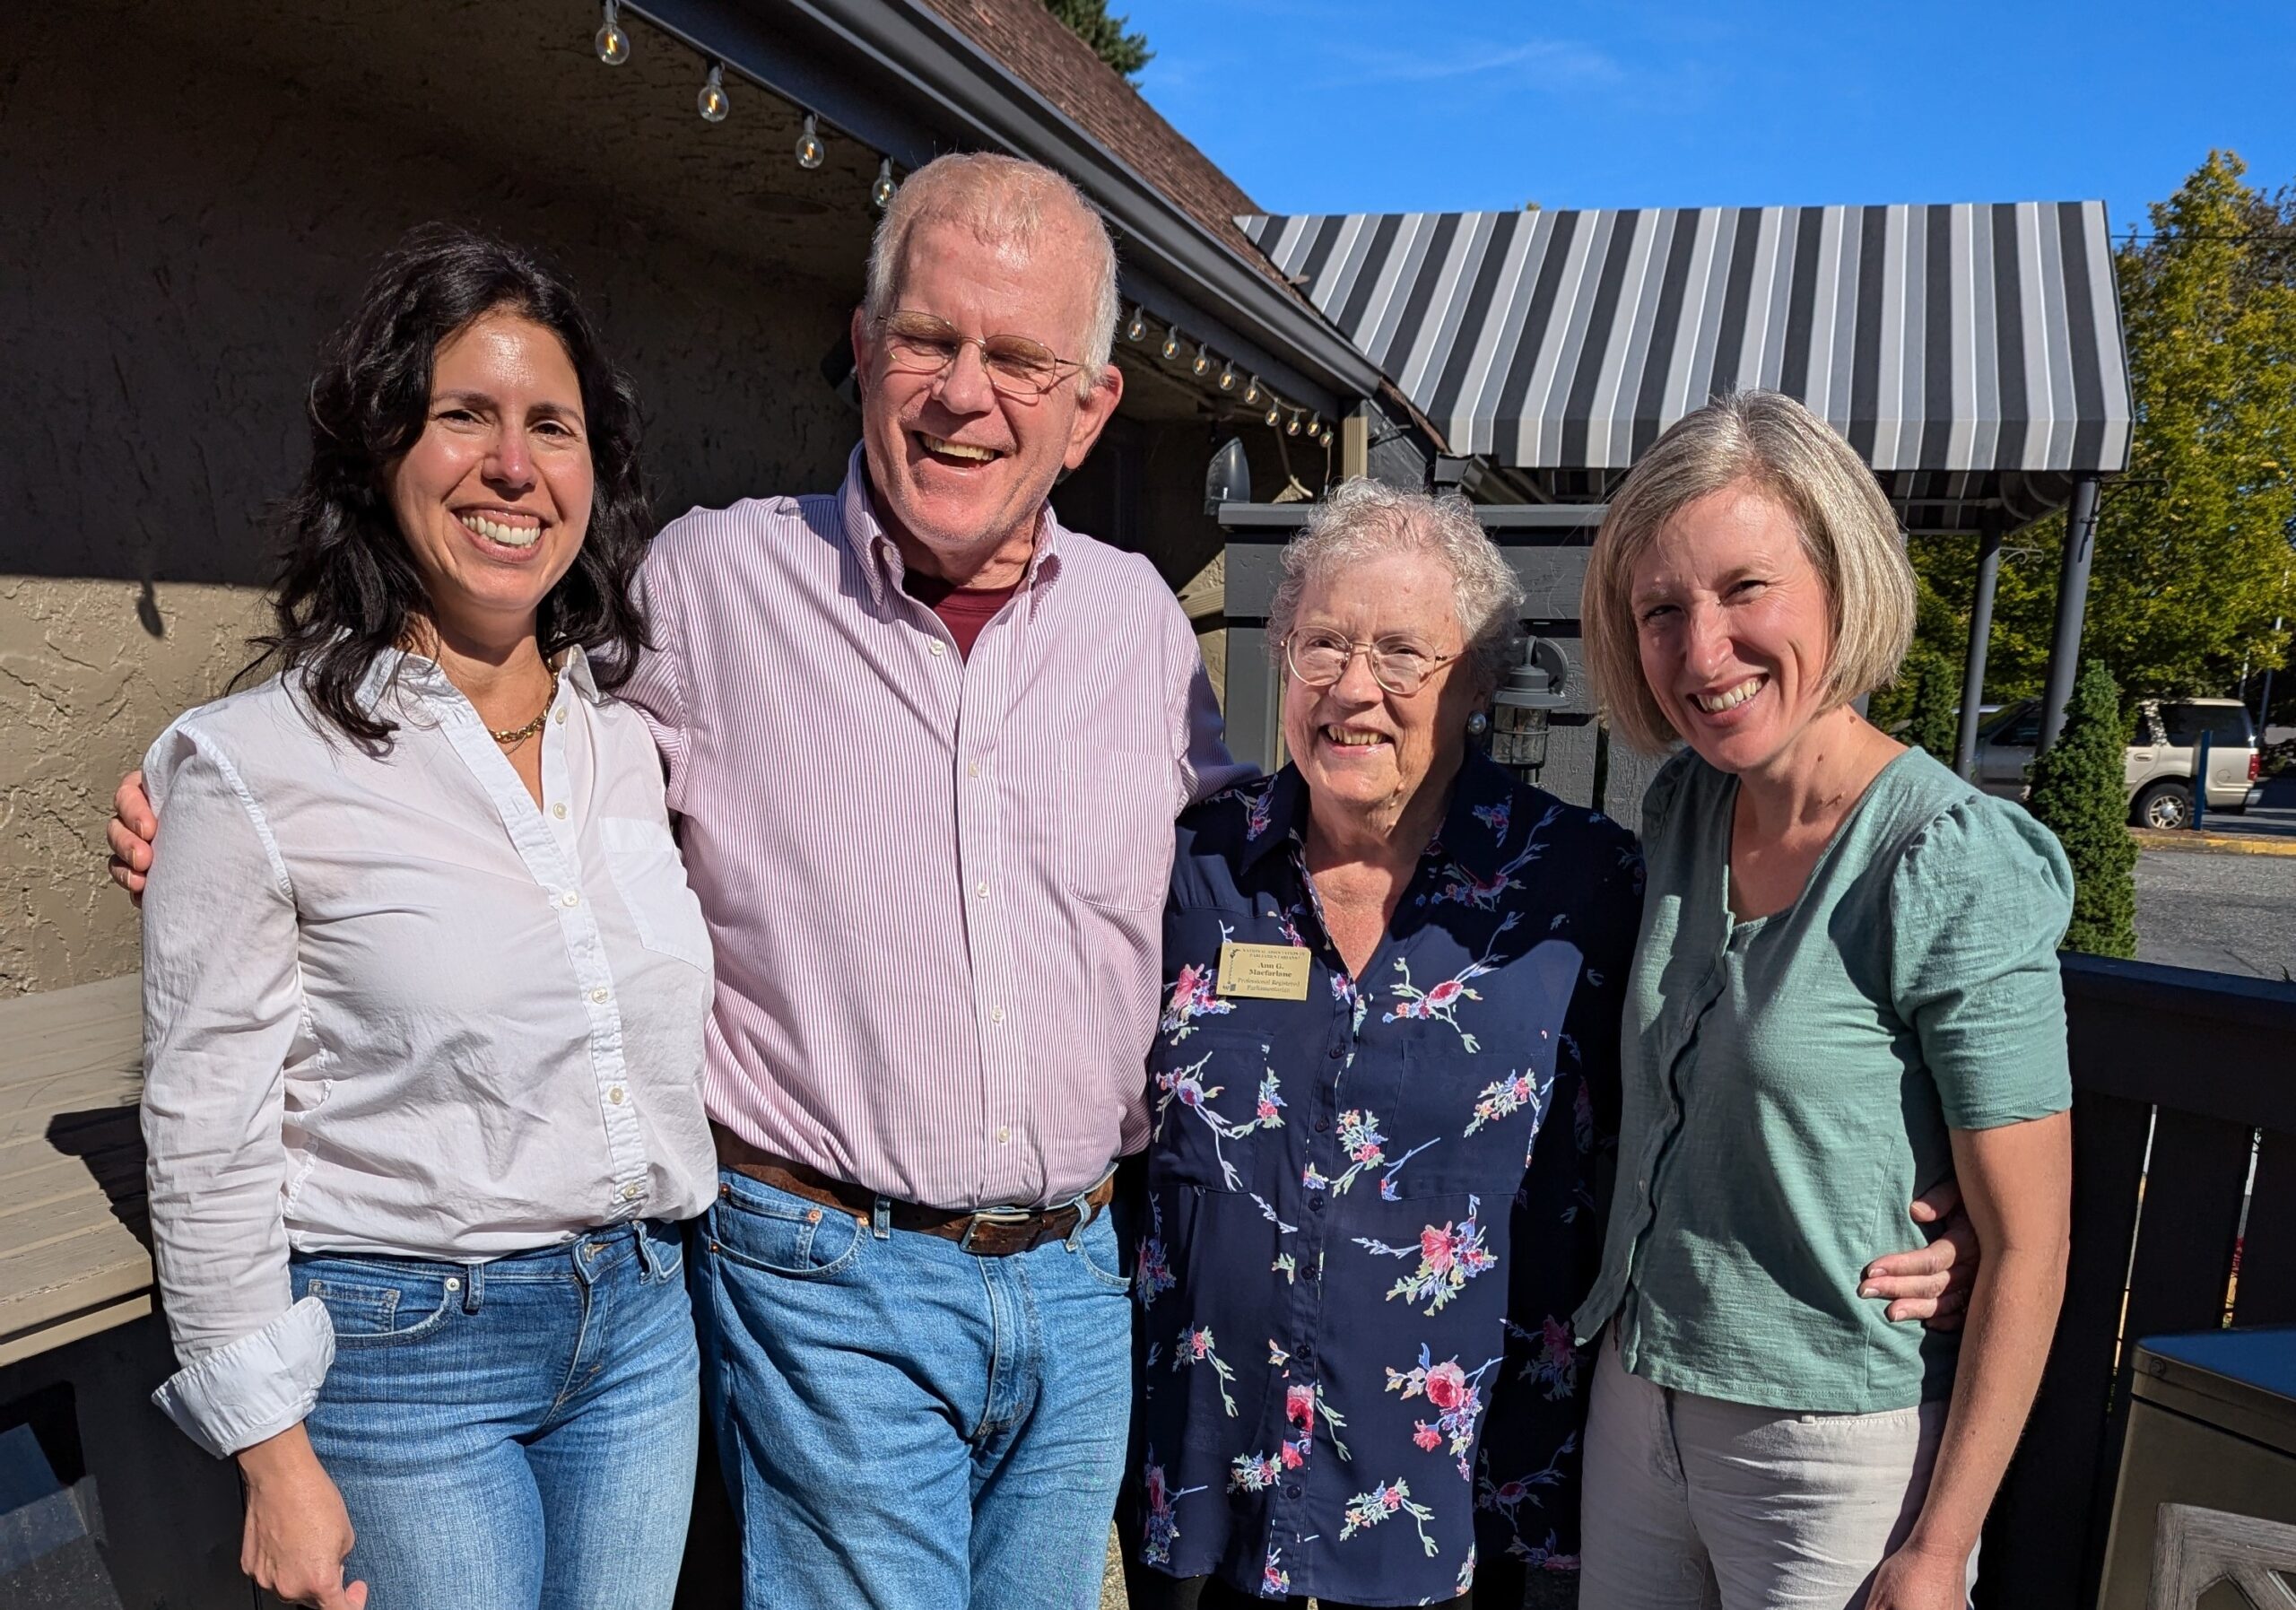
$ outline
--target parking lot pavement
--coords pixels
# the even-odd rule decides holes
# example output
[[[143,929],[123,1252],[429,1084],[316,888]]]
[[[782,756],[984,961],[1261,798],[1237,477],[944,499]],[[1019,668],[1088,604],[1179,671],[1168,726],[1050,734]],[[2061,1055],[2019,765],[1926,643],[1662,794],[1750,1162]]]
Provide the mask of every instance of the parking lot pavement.
[[[2296,841],[2296,770],[2264,781],[2262,797],[2257,805],[2238,814],[2213,810],[2206,813],[2203,825],[2206,833],[2283,839]]]
[[[2135,874],[2140,960],[2274,979],[2296,979],[2296,857],[2146,849],[2140,855]],[[2210,818],[2207,828],[2213,833],[2226,819]]]

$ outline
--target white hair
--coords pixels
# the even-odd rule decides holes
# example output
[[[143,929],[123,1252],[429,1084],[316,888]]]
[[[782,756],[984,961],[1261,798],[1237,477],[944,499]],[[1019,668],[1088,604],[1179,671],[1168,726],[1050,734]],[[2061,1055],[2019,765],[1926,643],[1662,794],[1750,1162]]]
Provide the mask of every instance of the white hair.
[[[1100,386],[1112,347],[1120,309],[1118,266],[1114,246],[1101,213],[1069,179],[1041,164],[995,152],[944,154],[919,169],[900,185],[875,230],[868,261],[865,310],[873,321],[891,312],[900,291],[898,280],[909,237],[921,223],[944,222],[960,224],[989,248],[1032,251],[1048,228],[1070,222],[1091,257],[1095,284],[1090,326],[1083,335],[1079,390],[1086,393]]]
[[[1439,496],[1398,489],[1360,476],[1344,482],[1325,501],[1312,506],[1306,527],[1282,552],[1283,578],[1269,610],[1269,652],[1281,662],[1283,641],[1292,629],[1302,597],[1310,583],[1340,569],[1397,553],[1421,553],[1439,559],[1450,571],[1454,609],[1466,643],[1466,655],[1479,687],[1496,688],[1519,650],[1524,589],[1510,563],[1477,522],[1469,501],[1456,492]]]

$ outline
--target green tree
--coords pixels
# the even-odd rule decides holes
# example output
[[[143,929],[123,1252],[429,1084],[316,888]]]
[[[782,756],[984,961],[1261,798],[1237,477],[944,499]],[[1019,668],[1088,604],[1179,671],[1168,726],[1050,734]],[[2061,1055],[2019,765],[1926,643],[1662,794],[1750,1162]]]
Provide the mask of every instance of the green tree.
[[[2028,809],[2059,838],[2074,870],[2075,887],[2073,918],[2059,948],[2115,957],[2134,957],[2135,951],[2134,872],[2138,850],[2127,830],[2124,759],[2133,723],[2121,707],[2118,689],[2106,666],[2093,658],[2084,666],[2067,707],[2058,743],[2033,762]]]
[[[2127,474],[2105,486],[2082,649],[2115,666],[2131,694],[2228,693],[2243,669],[2283,665],[2289,637],[2273,631],[2275,615],[2296,615],[2296,571],[2287,545],[2296,520],[2296,191],[2268,196],[2243,183],[2244,164],[2231,152],[2213,152],[2169,200],[2151,207],[2151,238],[2132,235],[2115,254],[2136,425]],[[2063,519],[2060,515],[2012,536],[2004,552],[1987,682],[1990,698],[2039,692],[2053,629]],[[1975,538],[1926,538],[1913,545],[1916,569],[1953,608],[1961,631],[1977,568]],[[1959,648],[1925,616],[1920,640],[1952,657]]]
[[[1110,17],[1107,10],[1108,0],[1043,0],[1050,13],[1089,45],[1105,64],[1129,80],[1137,76],[1153,57],[1144,32],[1126,30],[1127,16]]]
[[[1907,727],[1901,735],[1906,743],[1922,749],[1950,768],[1954,762],[1960,697],[1959,678],[1951,662],[1935,650],[1917,647],[1908,660],[1911,695]]]

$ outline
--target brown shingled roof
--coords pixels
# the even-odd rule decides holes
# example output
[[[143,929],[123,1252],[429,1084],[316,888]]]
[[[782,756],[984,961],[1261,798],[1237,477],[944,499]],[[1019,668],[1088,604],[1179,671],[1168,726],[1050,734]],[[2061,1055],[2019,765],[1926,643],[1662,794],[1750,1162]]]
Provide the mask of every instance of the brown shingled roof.
[[[1118,155],[1184,213],[1304,305],[1313,307],[1235,224],[1235,216],[1262,212],[1231,178],[1152,108],[1135,87],[1100,60],[1095,52],[1036,0],[915,0],[942,17],[1003,63],[1101,144]]]

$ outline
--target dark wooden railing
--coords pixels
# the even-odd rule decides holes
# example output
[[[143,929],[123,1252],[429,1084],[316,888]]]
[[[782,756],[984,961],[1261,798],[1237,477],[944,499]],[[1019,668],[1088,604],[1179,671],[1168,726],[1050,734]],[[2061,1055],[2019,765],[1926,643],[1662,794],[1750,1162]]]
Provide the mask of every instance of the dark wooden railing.
[[[2066,1301],[2035,1412],[1986,1529],[1976,1601],[1980,1610],[2087,1610],[2096,1597],[2129,1393],[2134,1343],[2147,1336],[2216,1328],[2223,1320],[2237,1250],[2239,1273],[2231,1316],[2239,1326],[2296,1323],[2296,984],[2071,955],[2064,963],[2075,1096],[2073,1239]],[[2246,1197],[2253,1147],[2261,1129],[2252,1197]]]

